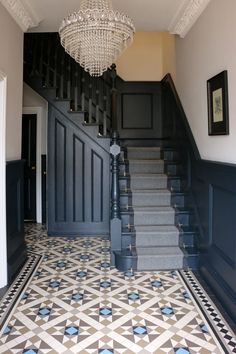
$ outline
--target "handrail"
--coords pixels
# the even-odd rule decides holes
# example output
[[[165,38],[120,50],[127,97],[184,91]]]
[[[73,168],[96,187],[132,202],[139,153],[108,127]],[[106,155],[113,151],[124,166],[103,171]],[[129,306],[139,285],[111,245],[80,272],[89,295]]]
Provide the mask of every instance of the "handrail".
[[[197,160],[201,159],[199,151],[194,138],[185,113],[174,83],[170,73],[169,73],[161,80],[163,88],[167,88],[173,99],[180,115],[182,123],[183,123],[190,143],[191,144],[194,155]]]

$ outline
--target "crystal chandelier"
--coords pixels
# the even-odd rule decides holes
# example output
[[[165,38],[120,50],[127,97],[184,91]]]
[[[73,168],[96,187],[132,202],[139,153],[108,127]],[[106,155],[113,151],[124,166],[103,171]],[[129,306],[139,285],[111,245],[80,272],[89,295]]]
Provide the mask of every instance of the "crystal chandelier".
[[[63,20],[59,30],[59,34],[61,39],[61,43],[67,53],[87,71],[93,76],[101,76],[117,59],[128,45],[132,43],[134,33],[135,29],[131,19],[122,13],[113,10],[111,0],[82,0],[79,11],[71,14]]]

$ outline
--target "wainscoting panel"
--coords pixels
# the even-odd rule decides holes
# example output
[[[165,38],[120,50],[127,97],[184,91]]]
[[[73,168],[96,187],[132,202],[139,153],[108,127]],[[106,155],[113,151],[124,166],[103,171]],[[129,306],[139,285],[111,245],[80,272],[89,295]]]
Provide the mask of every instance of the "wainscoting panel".
[[[65,125],[61,123],[58,119],[55,119],[55,172],[54,176],[55,194],[55,222],[65,222],[66,220],[66,162],[66,129]]]
[[[199,248],[201,249],[200,270],[208,282],[212,287],[228,308],[232,317],[236,320],[236,224],[236,166],[232,165],[201,160],[193,162],[195,172],[197,171],[197,179],[196,173],[193,174],[192,185],[192,189],[200,225],[201,234],[199,238]]]
[[[8,273],[8,277],[9,283],[13,277],[24,263],[26,259],[26,247],[24,237],[24,160],[18,160],[16,161],[10,161],[6,163],[6,200],[7,234],[7,251]]]
[[[48,169],[48,233],[54,235],[109,234],[109,201],[110,183],[109,179],[110,161],[109,153],[100,146],[83,131],[70,121],[61,113],[56,109],[50,106],[49,112]]]
[[[158,82],[127,82],[119,81],[118,86],[118,129],[121,138],[133,139],[158,138],[162,138],[162,133],[161,96],[161,84]]]

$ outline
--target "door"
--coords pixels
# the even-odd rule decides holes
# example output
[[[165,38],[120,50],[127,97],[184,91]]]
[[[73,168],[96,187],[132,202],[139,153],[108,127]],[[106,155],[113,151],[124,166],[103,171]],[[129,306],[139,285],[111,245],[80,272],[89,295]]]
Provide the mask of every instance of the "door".
[[[22,121],[22,157],[25,161],[24,172],[24,217],[25,221],[36,221],[36,136],[37,118],[37,114],[23,114]]]

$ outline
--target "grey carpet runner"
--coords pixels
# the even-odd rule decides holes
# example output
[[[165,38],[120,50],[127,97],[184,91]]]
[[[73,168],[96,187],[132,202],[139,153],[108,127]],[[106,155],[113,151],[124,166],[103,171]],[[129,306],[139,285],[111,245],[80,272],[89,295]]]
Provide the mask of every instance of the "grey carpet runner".
[[[136,233],[136,247],[138,259],[137,270],[158,270],[181,269],[183,266],[183,254],[179,247],[179,232],[175,224],[175,212],[171,204],[171,193],[167,188],[167,176],[164,172],[164,162],[161,158],[161,151],[159,147],[127,147],[127,159],[129,164],[130,184],[130,188],[132,195],[132,205],[134,216],[134,226]]]

